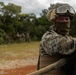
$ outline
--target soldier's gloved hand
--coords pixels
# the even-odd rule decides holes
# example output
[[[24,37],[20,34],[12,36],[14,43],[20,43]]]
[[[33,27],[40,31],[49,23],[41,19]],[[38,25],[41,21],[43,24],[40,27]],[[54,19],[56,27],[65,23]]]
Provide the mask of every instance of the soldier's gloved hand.
[[[58,45],[59,47],[59,51],[60,49],[59,53],[63,55],[68,55],[74,52],[75,50],[74,46],[75,48],[74,43],[74,41],[72,37],[68,36],[64,36],[64,38],[63,36]]]
[[[75,49],[76,52],[76,38],[72,38],[74,39]]]
[[[71,53],[73,54],[65,55],[64,58],[65,58],[67,63],[73,63],[74,64],[75,63],[76,65],[76,52]]]

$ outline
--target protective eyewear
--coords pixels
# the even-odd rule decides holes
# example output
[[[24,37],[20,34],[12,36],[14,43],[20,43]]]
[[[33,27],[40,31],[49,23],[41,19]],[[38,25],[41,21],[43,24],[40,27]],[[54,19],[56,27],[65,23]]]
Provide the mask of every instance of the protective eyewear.
[[[69,13],[74,15],[75,14],[75,10],[70,6],[66,5],[65,5],[58,7],[56,10],[56,14],[64,14]]]

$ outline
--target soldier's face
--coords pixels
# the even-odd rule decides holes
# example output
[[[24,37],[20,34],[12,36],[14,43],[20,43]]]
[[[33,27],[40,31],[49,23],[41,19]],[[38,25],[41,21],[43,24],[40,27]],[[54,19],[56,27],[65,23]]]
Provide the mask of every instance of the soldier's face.
[[[70,26],[70,17],[66,16],[58,16],[55,20],[55,25],[57,32],[61,33],[62,34],[67,34],[69,32]]]
[[[56,22],[58,27],[70,28],[70,17],[66,16],[59,16],[55,19],[55,23]]]

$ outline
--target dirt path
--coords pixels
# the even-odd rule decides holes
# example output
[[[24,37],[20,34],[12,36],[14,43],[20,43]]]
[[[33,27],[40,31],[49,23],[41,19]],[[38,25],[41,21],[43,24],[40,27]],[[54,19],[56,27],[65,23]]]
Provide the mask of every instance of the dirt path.
[[[6,69],[0,70],[0,75],[25,75],[32,72],[36,70],[36,65],[27,65],[27,66],[19,68],[12,69],[8,69],[4,70]]]
[[[10,60],[4,63],[0,63],[0,75],[25,75],[32,72],[36,70],[37,63],[37,59],[35,59],[31,58],[33,59],[28,59],[24,60],[26,59],[21,60],[15,59],[17,60]]]

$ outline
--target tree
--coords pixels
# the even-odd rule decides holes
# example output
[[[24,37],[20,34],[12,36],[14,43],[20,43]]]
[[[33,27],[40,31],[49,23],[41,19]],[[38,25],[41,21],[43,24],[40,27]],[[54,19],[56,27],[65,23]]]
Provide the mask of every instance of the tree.
[[[75,12],[74,18],[71,23],[71,28],[70,32],[72,36],[76,37],[76,14]]]
[[[12,3],[8,3],[10,4],[4,6],[2,9],[4,11],[2,11],[5,16],[9,15],[10,16],[12,17],[19,14],[20,12],[21,14],[21,6],[16,5]]]

